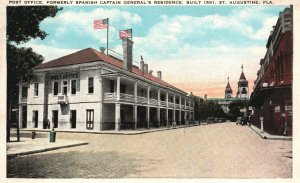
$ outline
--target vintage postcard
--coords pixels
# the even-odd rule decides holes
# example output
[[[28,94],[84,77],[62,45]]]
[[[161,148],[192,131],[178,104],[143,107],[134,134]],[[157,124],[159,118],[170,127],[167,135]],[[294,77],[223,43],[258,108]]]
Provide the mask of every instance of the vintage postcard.
[[[1,103],[2,136],[1,181],[12,182],[54,179],[58,181],[74,178],[84,181],[102,180],[139,181],[169,181],[245,181],[254,182],[263,179],[290,182],[299,180],[297,161],[299,149],[297,99],[298,90],[297,86],[298,48],[297,19],[299,15],[299,4],[295,1],[263,1],[225,0],[189,1],[185,0],[139,1],[73,0],[69,1],[55,0],[9,0],[1,3],[1,76],[2,80]]]

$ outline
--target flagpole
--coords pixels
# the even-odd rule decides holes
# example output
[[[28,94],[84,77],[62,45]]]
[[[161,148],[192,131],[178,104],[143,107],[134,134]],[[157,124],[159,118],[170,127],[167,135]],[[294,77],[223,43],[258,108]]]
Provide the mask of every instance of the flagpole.
[[[108,44],[109,30],[109,18],[107,18],[108,27],[107,28],[107,54],[108,56],[108,51],[109,47],[108,49]]]

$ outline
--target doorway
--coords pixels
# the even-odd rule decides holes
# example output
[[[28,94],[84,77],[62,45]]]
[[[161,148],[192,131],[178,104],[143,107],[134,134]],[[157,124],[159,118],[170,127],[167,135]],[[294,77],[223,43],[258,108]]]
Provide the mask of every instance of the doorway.
[[[92,130],[94,126],[94,110],[86,110],[86,128]]]
[[[52,118],[53,128],[58,128],[58,110],[53,110],[52,113]]]
[[[22,106],[22,128],[27,128],[27,106]]]

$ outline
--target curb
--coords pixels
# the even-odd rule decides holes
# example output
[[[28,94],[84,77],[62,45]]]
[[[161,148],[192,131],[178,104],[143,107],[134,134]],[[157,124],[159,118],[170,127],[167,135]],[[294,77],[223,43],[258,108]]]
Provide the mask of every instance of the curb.
[[[10,158],[18,156],[20,156],[32,154],[43,152],[54,150],[65,148],[79,146],[83,145],[87,145],[89,143],[87,142],[82,142],[80,143],[72,144],[59,146],[55,147],[44,148],[35,150],[31,150],[24,152],[15,153],[7,154],[7,157]]]
[[[101,134],[118,135],[134,135],[150,133],[154,132],[170,130],[178,129],[183,128],[187,128],[197,126],[201,126],[198,124],[192,124],[194,125],[179,126],[166,128],[146,130],[145,131],[125,132],[120,132],[118,133],[107,131],[108,132],[104,131],[97,132],[89,131],[72,131],[60,130],[56,130],[57,133],[61,132],[66,133],[84,133],[97,134]],[[50,132],[50,130],[37,130],[27,129],[23,129],[19,131],[25,131],[46,132]]]
[[[248,127],[251,129],[259,135],[262,139],[275,140],[287,140],[292,141],[292,137],[288,136],[275,136],[271,135],[266,132],[263,132],[263,134],[259,131],[253,128],[252,125]]]

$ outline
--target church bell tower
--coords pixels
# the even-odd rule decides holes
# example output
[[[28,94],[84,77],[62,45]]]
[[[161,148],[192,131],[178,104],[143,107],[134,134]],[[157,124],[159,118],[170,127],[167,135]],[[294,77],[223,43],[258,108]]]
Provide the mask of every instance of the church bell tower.
[[[248,99],[249,98],[249,94],[248,81],[247,81],[243,71],[243,65],[241,66],[242,70],[238,83],[237,98],[244,98]]]
[[[229,77],[226,79],[228,80],[227,85],[225,89],[225,98],[231,98],[232,96],[232,89],[229,82]]]

